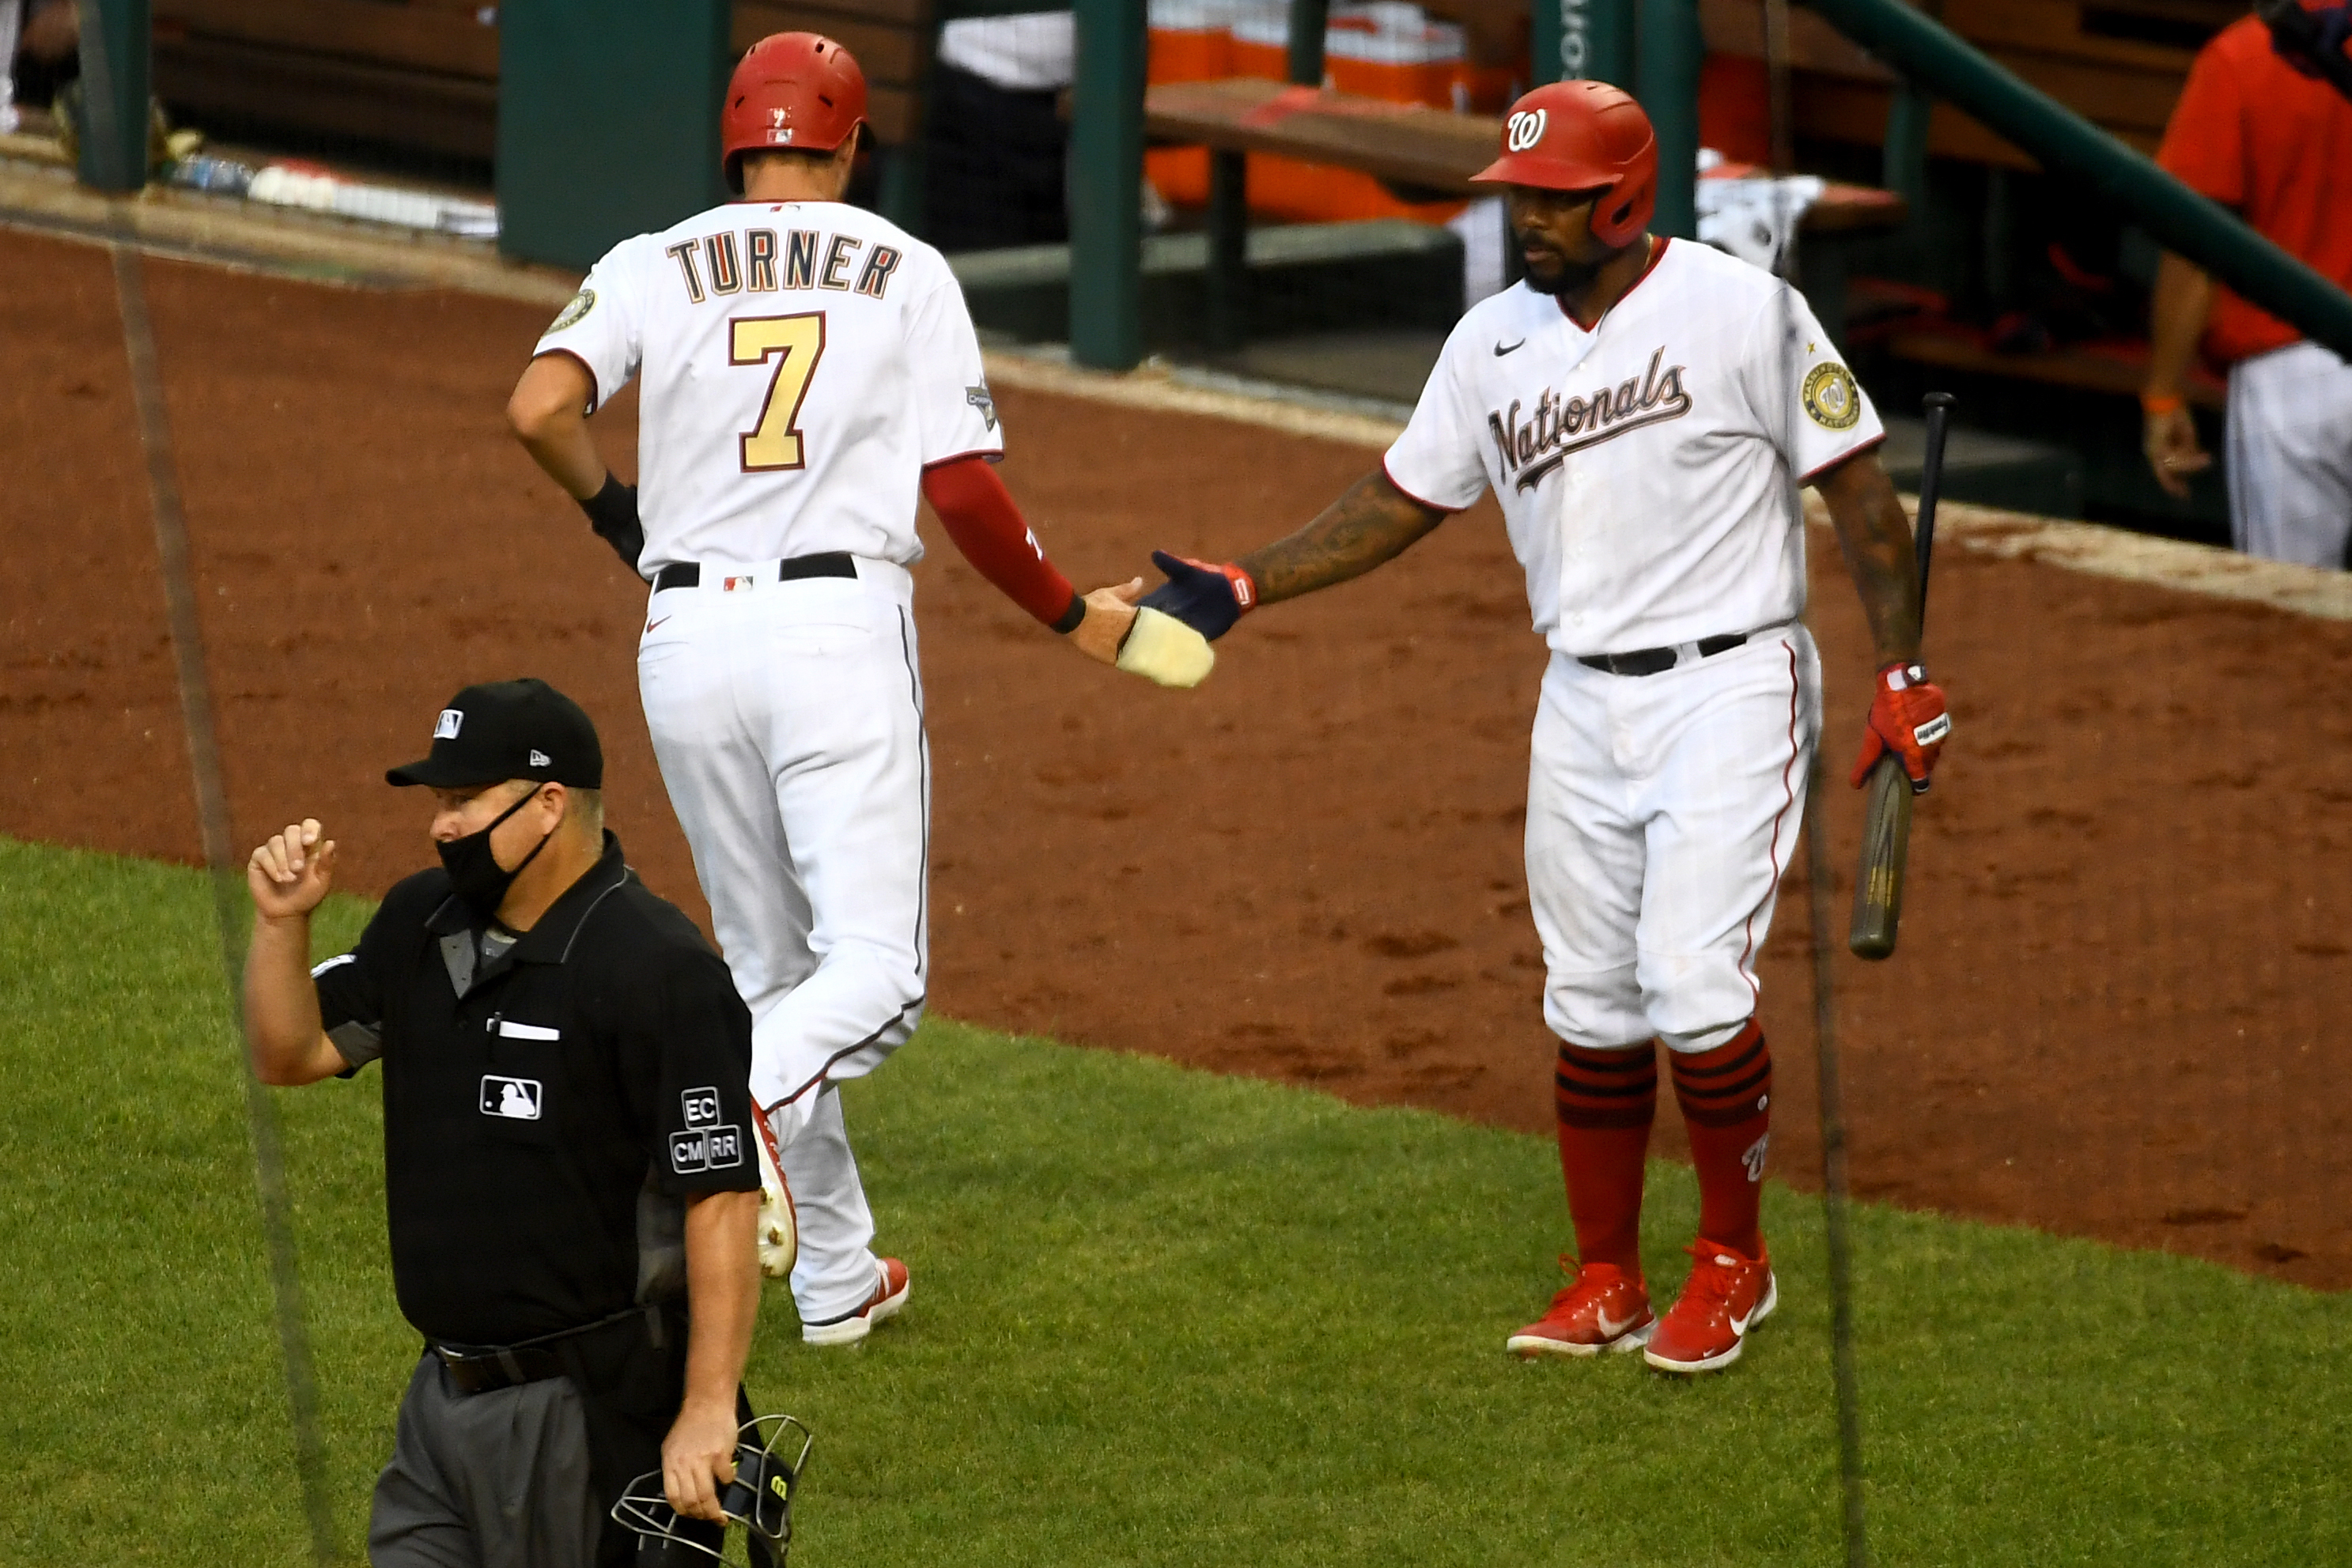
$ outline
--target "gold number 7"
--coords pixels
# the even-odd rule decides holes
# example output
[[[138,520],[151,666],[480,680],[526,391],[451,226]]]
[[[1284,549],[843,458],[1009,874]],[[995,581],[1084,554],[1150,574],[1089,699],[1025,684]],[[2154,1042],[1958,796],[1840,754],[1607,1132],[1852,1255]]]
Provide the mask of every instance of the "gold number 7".
[[[730,362],[737,366],[757,365],[772,358],[777,361],[755,429],[740,435],[741,469],[745,472],[796,470],[805,467],[802,437],[795,423],[826,340],[824,311],[776,317],[740,318],[730,319]]]

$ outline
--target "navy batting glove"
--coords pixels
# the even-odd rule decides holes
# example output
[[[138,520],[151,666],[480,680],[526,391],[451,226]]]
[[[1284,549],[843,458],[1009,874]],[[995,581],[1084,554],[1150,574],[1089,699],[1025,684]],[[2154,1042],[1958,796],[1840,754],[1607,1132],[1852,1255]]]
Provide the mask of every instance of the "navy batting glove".
[[[646,541],[637,505],[637,487],[622,484],[609,470],[605,482],[595,496],[577,503],[591,520],[593,531],[604,539],[631,571],[636,571]]]
[[[1213,643],[1229,630],[1241,616],[1258,603],[1257,587],[1248,573],[1237,565],[1204,563],[1155,549],[1150,559],[1169,580],[1142,599],[1139,603],[1180,620]]]

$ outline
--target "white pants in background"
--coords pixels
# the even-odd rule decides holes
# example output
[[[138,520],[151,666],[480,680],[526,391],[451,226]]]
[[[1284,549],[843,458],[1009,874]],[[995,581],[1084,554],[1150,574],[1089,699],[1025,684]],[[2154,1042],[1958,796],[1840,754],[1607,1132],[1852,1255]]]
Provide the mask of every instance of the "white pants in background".
[[[1820,714],[1819,662],[1811,638],[1800,624],[1761,632],[1742,646],[1644,677],[1608,674],[1555,652],[1544,680],[1533,735],[1525,847],[1531,902],[1547,969],[1545,1021],[1562,1040],[1591,1049],[1620,1048],[1658,1038],[1675,1050],[1704,1051],[1725,1042],[1757,1010],[1756,957],[1766,939],[1780,878],[1796,846]]]
[[[2306,340],[2241,361],[2229,372],[2225,459],[2233,544],[2246,554],[2271,559],[2338,569],[2347,567],[2347,541],[2352,541],[2352,368],[2331,351]]]
[[[655,592],[638,656],[641,695],[663,778],[691,850],[722,952],[754,1021],[751,1094],[770,1113],[798,1218],[801,1252],[790,1283],[803,1322],[825,1322],[858,1309],[876,1286],[873,1226],[834,1085],[873,1071],[916,1030],[926,986],[929,763],[908,575],[901,566],[858,559],[856,577],[777,580],[777,563],[702,564],[699,586]]]
[[[21,116],[15,106],[13,71],[18,47],[23,12],[29,0],[0,0],[0,134],[13,132],[19,127]]]

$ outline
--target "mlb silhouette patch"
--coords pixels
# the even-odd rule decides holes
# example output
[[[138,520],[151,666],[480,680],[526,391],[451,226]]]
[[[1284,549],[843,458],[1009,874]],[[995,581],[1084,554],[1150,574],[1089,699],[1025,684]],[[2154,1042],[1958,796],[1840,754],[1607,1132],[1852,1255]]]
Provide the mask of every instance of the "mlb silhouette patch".
[[[539,1081],[486,1074],[481,1081],[480,1109],[484,1114],[504,1119],[534,1121],[541,1118],[543,1085]]]

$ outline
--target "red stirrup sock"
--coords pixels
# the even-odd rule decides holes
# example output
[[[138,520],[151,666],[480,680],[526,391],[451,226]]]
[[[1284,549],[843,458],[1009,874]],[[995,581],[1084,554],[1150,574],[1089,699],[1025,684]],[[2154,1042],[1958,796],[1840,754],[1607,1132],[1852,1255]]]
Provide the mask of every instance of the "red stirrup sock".
[[[1685,1118],[1698,1177],[1701,1197],[1700,1236],[1737,1249],[1750,1259],[1761,1257],[1760,1185],[1769,1143],[1771,1058],[1759,1025],[1752,1019],[1731,1040],[1712,1050],[1695,1053],[1670,1052],[1675,1093]]]
[[[1561,1043],[1555,1079],[1559,1148],[1580,1260],[1585,1263],[1610,1263],[1642,1280],[1639,1227],[1646,1152],[1657,1099],[1658,1075],[1654,1044],[1647,1041],[1631,1050],[1596,1051]]]

